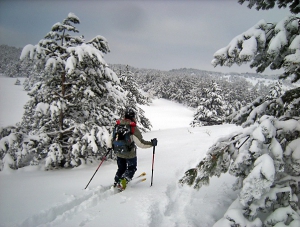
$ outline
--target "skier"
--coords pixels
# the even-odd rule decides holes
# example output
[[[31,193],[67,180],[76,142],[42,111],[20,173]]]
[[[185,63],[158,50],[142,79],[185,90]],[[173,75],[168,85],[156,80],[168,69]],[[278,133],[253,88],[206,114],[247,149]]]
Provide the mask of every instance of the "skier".
[[[133,177],[137,169],[136,145],[141,148],[149,148],[157,145],[157,139],[155,138],[150,141],[145,141],[140,131],[136,126],[135,111],[131,108],[126,109],[124,119],[118,120],[116,125],[130,125],[131,129],[130,135],[132,143],[127,152],[116,152],[116,148],[114,146],[114,140],[119,140],[114,138],[114,134],[112,137],[112,147],[116,153],[117,158],[117,162],[118,168],[114,180],[114,186],[125,190],[127,184]]]

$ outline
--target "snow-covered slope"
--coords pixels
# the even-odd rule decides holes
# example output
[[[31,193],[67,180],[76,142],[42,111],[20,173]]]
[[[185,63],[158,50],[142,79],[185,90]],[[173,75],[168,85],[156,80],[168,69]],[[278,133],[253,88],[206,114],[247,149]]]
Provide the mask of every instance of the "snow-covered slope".
[[[149,106],[144,107],[147,116],[153,124],[154,130],[144,134],[144,138],[149,140],[155,137],[159,140],[155,154],[153,186],[150,188],[151,168],[153,153],[152,149],[138,149],[138,170],[136,175],[142,172],[148,173],[146,182],[135,184],[130,184],[124,192],[115,194],[110,188],[117,166],[113,160],[105,161],[86,190],[84,189],[97,167],[99,163],[95,163],[68,170],[43,171],[38,167],[28,167],[13,171],[0,172],[0,227],[15,226],[102,226],[156,226],[199,226],[204,227],[212,226],[224,213],[235,197],[235,193],[231,188],[234,178],[226,174],[221,178],[212,178],[210,186],[204,187],[197,191],[187,186],[182,187],[177,183],[186,170],[197,163],[200,159],[204,157],[207,150],[219,137],[238,129],[235,125],[223,125],[210,127],[190,128],[189,123],[192,119],[192,111],[181,105],[160,99],[155,101]],[[1,121],[6,122],[19,120],[12,120],[9,115],[1,116]],[[7,89],[7,97],[13,98],[15,96],[10,94],[11,89]],[[20,111],[18,105],[13,105],[16,111]],[[4,106],[1,95],[1,107]],[[23,99],[14,99],[19,102]]]
[[[0,74],[0,127],[5,127],[10,125],[14,125],[16,122],[20,121],[24,112],[23,106],[29,99],[24,90],[22,85],[18,85],[14,85],[17,79],[16,78],[12,78],[6,77]],[[20,78],[21,84],[23,84],[25,78]]]

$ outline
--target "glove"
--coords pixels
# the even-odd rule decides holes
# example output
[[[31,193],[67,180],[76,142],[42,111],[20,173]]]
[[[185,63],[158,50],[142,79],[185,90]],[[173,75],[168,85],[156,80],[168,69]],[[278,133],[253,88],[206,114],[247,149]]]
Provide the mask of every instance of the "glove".
[[[157,146],[157,139],[155,138],[153,139],[151,139],[152,146]]]

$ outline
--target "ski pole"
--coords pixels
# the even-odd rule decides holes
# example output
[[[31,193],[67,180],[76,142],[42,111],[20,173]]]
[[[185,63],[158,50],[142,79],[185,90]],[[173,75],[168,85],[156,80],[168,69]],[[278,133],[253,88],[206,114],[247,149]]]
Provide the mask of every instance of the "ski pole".
[[[108,151],[104,156],[101,161],[95,172],[88,183],[85,188],[86,189],[90,183],[97,172],[100,167],[104,161],[106,157],[110,151],[112,149],[108,149]]]
[[[152,186],[153,182],[153,176],[154,166],[154,162],[155,150],[155,146],[153,146],[153,152],[152,165],[152,172],[151,179],[151,183],[150,188]]]

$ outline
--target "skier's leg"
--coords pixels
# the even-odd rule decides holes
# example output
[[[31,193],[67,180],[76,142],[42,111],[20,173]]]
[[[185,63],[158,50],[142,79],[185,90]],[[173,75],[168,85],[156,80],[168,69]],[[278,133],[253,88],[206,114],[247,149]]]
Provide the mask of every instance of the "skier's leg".
[[[117,156],[117,161],[118,169],[115,175],[115,179],[114,177],[115,182],[119,182],[119,180],[125,172],[127,168],[127,166],[126,159],[118,157]]]
[[[137,157],[129,159],[127,159],[127,168],[125,172],[122,177],[125,178],[126,178],[127,181],[130,181],[133,177],[137,169]]]

